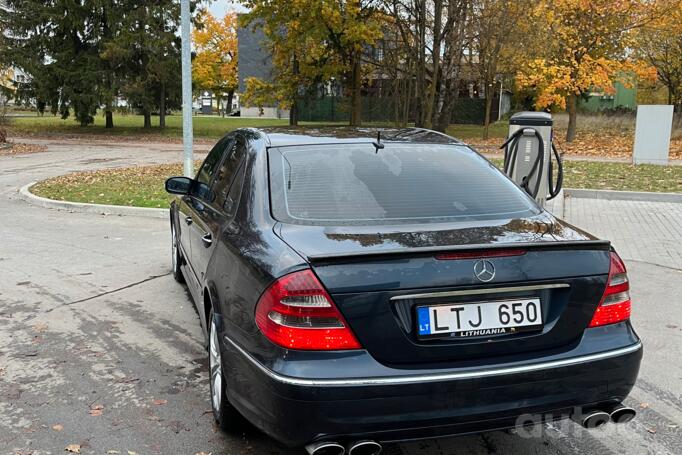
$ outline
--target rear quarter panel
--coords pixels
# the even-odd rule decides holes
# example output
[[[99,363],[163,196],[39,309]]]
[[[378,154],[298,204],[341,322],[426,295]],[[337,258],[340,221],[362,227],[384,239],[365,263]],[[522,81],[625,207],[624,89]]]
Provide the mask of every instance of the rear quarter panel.
[[[255,306],[262,292],[278,277],[307,266],[306,262],[279,238],[273,232],[275,221],[271,218],[269,210],[266,152],[264,140],[247,131],[248,147],[243,188],[235,217],[223,226],[213,255],[208,265],[206,285],[216,312],[221,316],[223,333],[248,351],[269,352],[275,347],[261,335],[255,323]]]

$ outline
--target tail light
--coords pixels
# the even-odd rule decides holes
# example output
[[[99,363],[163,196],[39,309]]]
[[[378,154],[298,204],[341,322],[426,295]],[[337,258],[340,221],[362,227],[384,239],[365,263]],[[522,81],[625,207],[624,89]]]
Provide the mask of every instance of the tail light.
[[[483,258],[505,257],[520,256],[526,254],[526,251],[521,249],[498,249],[500,250],[472,251],[465,251],[450,253],[437,254],[435,257],[440,260],[476,259]]]
[[[621,322],[629,319],[631,314],[631,301],[629,291],[629,283],[626,269],[622,259],[614,252],[610,252],[610,270],[607,285],[599,305],[596,310],[588,327],[596,327]]]
[[[256,309],[256,324],[264,335],[275,344],[289,349],[306,350],[344,350],[357,349],[361,347],[345,320],[320,282],[310,269],[307,269],[284,276],[272,284],[259,299]]]

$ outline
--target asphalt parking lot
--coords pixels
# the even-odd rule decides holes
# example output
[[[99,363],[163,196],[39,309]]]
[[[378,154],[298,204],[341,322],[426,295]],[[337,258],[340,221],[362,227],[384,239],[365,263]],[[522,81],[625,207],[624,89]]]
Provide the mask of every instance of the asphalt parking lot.
[[[73,213],[32,206],[17,197],[16,189],[30,182],[76,170],[178,161],[180,146],[164,144],[91,144],[49,143],[49,152],[17,157],[0,157],[0,394],[0,454],[36,454],[63,453],[68,445],[80,446],[80,453],[195,454],[293,454],[254,430],[228,436],[214,429],[209,403],[205,353],[197,316],[184,288],[170,277],[170,239],[166,220]],[[456,454],[682,454],[682,208],[682,204],[567,199],[565,219],[602,237],[611,238],[629,267],[634,301],[634,323],[645,344],[645,355],[638,383],[626,403],[638,410],[638,418],[631,423],[588,432],[568,422],[541,428],[531,434],[502,432],[387,447],[386,453],[435,455]]]

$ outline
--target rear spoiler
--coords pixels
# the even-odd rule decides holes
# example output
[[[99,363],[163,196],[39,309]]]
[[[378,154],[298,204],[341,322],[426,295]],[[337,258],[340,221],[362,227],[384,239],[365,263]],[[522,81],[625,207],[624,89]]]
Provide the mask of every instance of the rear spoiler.
[[[563,241],[531,242],[487,244],[449,245],[443,246],[425,247],[405,248],[344,253],[339,253],[312,255],[306,256],[309,263],[333,262],[356,259],[362,257],[376,259],[384,257],[388,258],[397,256],[410,255],[426,255],[449,252],[505,249],[550,250],[598,250],[611,251],[611,242],[607,240],[580,240],[578,241]]]

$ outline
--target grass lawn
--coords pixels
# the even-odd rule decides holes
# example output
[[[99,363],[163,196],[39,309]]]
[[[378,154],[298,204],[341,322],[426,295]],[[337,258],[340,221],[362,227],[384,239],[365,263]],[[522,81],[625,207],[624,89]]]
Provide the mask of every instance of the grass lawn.
[[[76,173],[50,179],[39,183],[30,189],[34,194],[53,199],[92,203],[148,207],[167,207],[171,197],[164,192],[164,180],[170,176],[182,174],[182,164],[174,164]],[[616,190],[643,191],[682,192],[682,166],[631,165],[622,163],[612,163],[581,161],[567,161],[566,166],[564,187],[571,188],[608,189]],[[501,160],[492,160],[496,165],[501,166]]]
[[[682,193],[682,166],[635,165],[624,163],[589,161],[564,161],[564,188],[607,190]],[[499,167],[502,168],[502,160],[493,159],[492,162]]]
[[[71,118],[65,120],[49,115],[41,117],[33,115],[12,118],[11,132],[16,135],[38,135],[53,134],[107,136],[125,136],[178,138],[182,137],[182,117],[178,115],[167,116],[167,128],[161,131],[158,127],[158,117],[152,117],[152,129],[143,129],[143,117],[138,115],[114,115],[114,129],[105,129],[104,117],[100,115],[96,116],[94,125],[82,127]],[[194,116],[194,134],[196,138],[215,139],[219,138],[226,133],[235,129],[245,127],[261,127],[284,126],[288,125],[288,119],[267,119],[232,117],[203,116]],[[449,134],[464,140],[477,139],[482,135],[483,127],[479,125],[452,125],[447,129]],[[490,137],[505,138],[508,127],[506,121],[490,125]],[[345,122],[341,123],[301,122],[301,126],[346,126]],[[393,126],[390,124],[382,124],[376,123],[368,126]]]
[[[483,129],[484,129],[482,125],[461,124],[452,124],[447,129],[447,134],[463,140],[477,140],[482,138]],[[489,138],[497,138],[502,140],[497,141],[501,145],[507,136],[509,127],[508,122],[504,121],[493,123],[489,126]]]
[[[152,117],[152,129],[143,129],[143,117],[138,115],[114,115],[114,129],[105,129],[104,117],[100,115],[96,116],[94,124],[83,128],[71,118],[65,120],[47,115],[42,117],[34,116],[13,118],[10,129],[15,134],[43,134],[48,133],[82,135],[133,136],[157,136],[175,138],[182,138],[182,117],[178,115],[168,116],[166,120],[167,126],[164,130],[158,128],[159,117]],[[216,116],[194,116],[194,133],[197,138],[218,138],[230,131],[238,128],[249,127],[283,126],[289,124],[287,119],[257,119],[234,117],[223,118]]]

